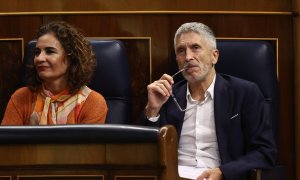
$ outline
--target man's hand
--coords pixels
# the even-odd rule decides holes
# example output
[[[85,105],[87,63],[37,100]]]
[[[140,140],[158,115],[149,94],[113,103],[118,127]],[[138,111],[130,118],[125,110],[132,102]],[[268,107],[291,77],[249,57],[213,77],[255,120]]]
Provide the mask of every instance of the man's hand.
[[[214,169],[205,170],[198,178],[197,176],[197,180],[221,180],[222,178],[222,173],[220,169],[218,168],[212,168]]]
[[[159,80],[155,81],[147,86],[148,96],[148,102],[145,110],[147,118],[148,117],[156,117],[159,111],[162,106],[167,100],[171,94],[172,92],[172,86],[174,82],[172,77],[170,75],[164,74]]]

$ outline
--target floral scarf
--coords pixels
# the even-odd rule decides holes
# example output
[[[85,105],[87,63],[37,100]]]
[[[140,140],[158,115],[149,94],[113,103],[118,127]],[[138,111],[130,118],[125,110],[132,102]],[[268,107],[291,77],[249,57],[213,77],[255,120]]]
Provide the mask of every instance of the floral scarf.
[[[33,106],[33,111],[30,117],[30,125],[36,125],[59,124],[74,124],[76,123],[81,109],[83,104],[91,91],[87,86],[83,86],[76,94],[69,94],[68,88],[57,95],[54,95],[43,87],[41,91],[37,95],[37,99]]]

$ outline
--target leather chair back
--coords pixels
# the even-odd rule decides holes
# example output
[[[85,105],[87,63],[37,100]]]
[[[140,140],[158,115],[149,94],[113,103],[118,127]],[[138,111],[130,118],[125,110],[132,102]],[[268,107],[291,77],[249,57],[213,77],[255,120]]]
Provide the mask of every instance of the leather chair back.
[[[96,56],[97,65],[92,79],[88,86],[92,89],[102,94],[104,97],[108,106],[108,112],[106,120],[106,123],[111,124],[130,124],[131,118],[131,93],[130,78],[127,58],[124,46],[122,42],[117,40],[90,39],[91,44],[94,52]],[[29,64],[32,59],[33,53],[34,47],[35,49],[36,40],[33,40],[28,43],[24,56],[24,65]],[[26,69],[24,67],[23,74],[26,74]]]
[[[216,65],[216,71],[222,73],[231,75],[254,82],[259,86],[264,96],[268,106],[269,110],[269,118],[271,122],[273,127],[274,136],[277,140],[278,135],[279,113],[279,89],[276,69],[277,69],[275,49],[270,42],[265,41],[253,40],[217,40],[217,47],[219,51],[219,59]]]
[[[129,70],[127,58],[124,45],[121,41],[115,40],[90,40],[97,59],[97,66],[92,80],[90,83],[89,87],[101,93],[105,97],[108,107],[108,112],[107,116],[106,123],[113,124],[131,124],[131,88]]]

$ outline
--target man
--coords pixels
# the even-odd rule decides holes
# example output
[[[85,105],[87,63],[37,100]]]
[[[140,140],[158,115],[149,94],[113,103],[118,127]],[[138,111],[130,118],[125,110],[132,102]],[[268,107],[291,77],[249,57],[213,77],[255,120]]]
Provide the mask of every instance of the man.
[[[276,155],[277,151],[267,113],[264,98],[257,85],[251,82],[227,75],[219,74],[215,72],[215,65],[218,60],[219,53],[216,46],[216,39],[211,29],[207,26],[201,23],[184,23],[177,31],[174,38],[174,45],[178,66],[185,80],[174,84],[173,76],[165,74],[158,80],[148,85],[148,102],[145,109],[145,115],[142,120],[144,124],[156,126],[162,126],[166,124],[170,124],[176,127],[179,139],[178,154],[179,169],[184,168],[183,172],[191,171],[190,176],[189,173],[182,174],[183,177],[200,180],[204,179],[217,180],[224,178],[230,180],[243,178],[248,171],[254,168],[271,168],[275,163]]]

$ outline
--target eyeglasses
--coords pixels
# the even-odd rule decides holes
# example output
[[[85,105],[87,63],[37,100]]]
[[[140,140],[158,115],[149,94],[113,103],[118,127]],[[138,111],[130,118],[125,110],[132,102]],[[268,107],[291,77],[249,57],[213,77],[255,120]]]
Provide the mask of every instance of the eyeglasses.
[[[176,98],[172,92],[171,95],[171,96],[175,104],[178,108],[179,110],[183,112],[187,110],[185,108],[181,108],[181,107],[178,102]],[[176,73],[172,75],[172,79],[173,78],[180,73],[186,69],[184,68],[180,70],[176,72]]]
[[[198,105],[199,103],[198,101],[198,103],[191,106],[187,108],[182,108],[179,104],[176,98],[172,92],[171,95],[171,96],[175,104],[181,112],[184,112],[188,110],[192,109]],[[173,78],[180,73],[187,69],[187,63],[183,68],[171,76]]]
[[[181,112],[184,112],[195,107],[196,106],[192,106],[188,108],[182,108],[179,104],[176,98],[172,92],[171,95],[171,96],[175,104]],[[185,66],[184,68],[180,70],[174,74],[172,75],[172,79],[173,78],[180,73],[185,70],[186,70]]]

